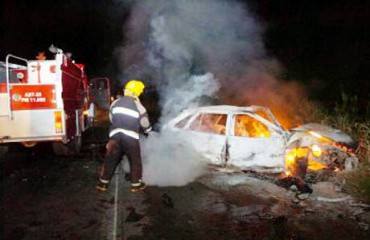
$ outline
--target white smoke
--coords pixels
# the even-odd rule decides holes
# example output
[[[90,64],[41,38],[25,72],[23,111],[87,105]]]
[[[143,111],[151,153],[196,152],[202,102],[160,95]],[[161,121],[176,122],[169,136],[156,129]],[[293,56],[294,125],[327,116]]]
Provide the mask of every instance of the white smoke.
[[[204,97],[218,98],[218,90],[223,86],[226,90],[226,95],[240,89],[240,86],[248,81],[245,77],[249,72],[253,71],[253,78],[256,71],[267,72],[269,67],[259,63],[257,68],[255,63],[264,61],[265,53],[262,42],[261,29],[252,16],[247,10],[245,5],[233,0],[178,0],[174,1],[162,0],[148,1],[132,1],[132,8],[130,20],[126,26],[124,34],[127,40],[124,46],[118,50],[123,73],[123,81],[140,78],[154,85],[159,93],[161,112],[161,123],[176,115],[182,110],[190,106],[205,105]],[[238,79],[239,86],[235,86],[231,80]]]
[[[142,150],[144,162],[143,163],[144,169],[143,174],[143,178],[146,183],[150,185],[165,186],[171,185],[172,186],[181,186],[193,181],[205,172],[205,164],[202,160],[201,156],[197,155],[191,145],[185,143],[179,138],[175,138],[172,133],[164,132],[160,133],[152,133],[147,139],[143,139]]]
[[[262,42],[261,29],[245,5],[232,0],[178,0],[128,1],[123,2],[132,4],[130,19],[125,28],[124,34],[126,41],[124,45],[116,50],[122,71],[122,82],[132,79],[141,79],[149,85],[155,86],[160,98],[161,115],[160,124],[164,123],[169,119],[179,114],[181,110],[191,107],[208,104],[206,100],[213,100],[217,99],[221,90],[224,96],[234,96],[246,90],[241,87],[250,81],[249,75],[261,79],[256,72],[266,74],[269,67],[264,58],[265,54]],[[143,141],[142,149],[144,162],[144,178],[148,183],[156,185],[180,185],[185,184],[201,175],[204,168],[192,149],[184,146],[176,136],[162,133],[153,135]]]
[[[219,87],[218,81],[214,79],[213,74],[209,73],[202,75],[195,75],[191,76],[181,85],[174,89],[170,88],[166,88],[163,93],[169,97],[163,99],[162,122],[165,122],[176,115],[173,113],[177,113],[185,108],[190,108],[199,106],[201,97],[212,97],[217,91]]]

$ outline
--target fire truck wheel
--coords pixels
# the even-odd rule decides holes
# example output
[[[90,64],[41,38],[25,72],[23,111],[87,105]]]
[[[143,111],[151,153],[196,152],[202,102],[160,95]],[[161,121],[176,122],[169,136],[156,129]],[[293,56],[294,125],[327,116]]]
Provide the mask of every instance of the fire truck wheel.
[[[76,155],[80,153],[82,141],[80,136],[76,136],[75,138],[68,143],[66,144],[61,143],[63,142],[53,142],[53,150],[55,155],[58,156],[72,156]]]
[[[0,145],[0,157],[4,156],[8,153],[9,149],[10,148],[6,145]],[[2,159],[1,157],[0,159]]]
[[[28,148],[30,148],[36,146],[37,142],[33,141],[29,141],[25,142],[22,142],[22,145]]]

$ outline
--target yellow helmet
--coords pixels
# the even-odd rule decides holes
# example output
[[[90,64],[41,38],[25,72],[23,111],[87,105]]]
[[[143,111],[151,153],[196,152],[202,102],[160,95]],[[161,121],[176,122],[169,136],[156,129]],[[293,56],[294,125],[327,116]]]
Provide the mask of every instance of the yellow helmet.
[[[138,80],[130,80],[125,86],[125,93],[127,90],[133,93],[138,97],[141,95],[145,87],[144,83],[142,81]]]

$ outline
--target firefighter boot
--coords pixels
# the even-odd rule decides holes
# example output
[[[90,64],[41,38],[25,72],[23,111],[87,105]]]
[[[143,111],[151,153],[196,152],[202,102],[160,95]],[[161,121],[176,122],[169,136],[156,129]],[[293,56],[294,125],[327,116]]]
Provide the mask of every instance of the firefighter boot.
[[[147,187],[145,183],[140,180],[136,183],[131,183],[131,187],[130,191],[133,192],[137,192],[142,191]]]
[[[108,191],[109,181],[105,180],[99,179],[98,183],[96,187],[98,191],[102,192],[106,192]]]

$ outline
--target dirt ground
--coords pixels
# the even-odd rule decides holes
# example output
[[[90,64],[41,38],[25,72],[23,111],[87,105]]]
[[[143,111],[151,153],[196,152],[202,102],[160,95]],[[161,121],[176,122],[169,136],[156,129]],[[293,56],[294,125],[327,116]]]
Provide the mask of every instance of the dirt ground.
[[[1,161],[3,170],[2,193],[2,233],[3,239],[122,239],[134,240],[143,239],[147,240],[194,239],[353,239],[370,239],[370,214],[362,209],[352,197],[337,191],[334,184],[330,182],[320,182],[313,185],[313,193],[297,197],[294,191],[281,187],[268,180],[259,178],[249,173],[234,173],[218,169],[213,169],[192,183],[179,187],[165,187],[149,186],[144,193],[129,193],[129,184],[125,179],[121,168],[117,169],[108,193],[98,193],[95,188],[102,159],[94,147],[88,146],[83,155],[73,158],[57,158],[52,156],[47,147],[43,147],[36,153],[26,155],[15,152],[12,157]]]

